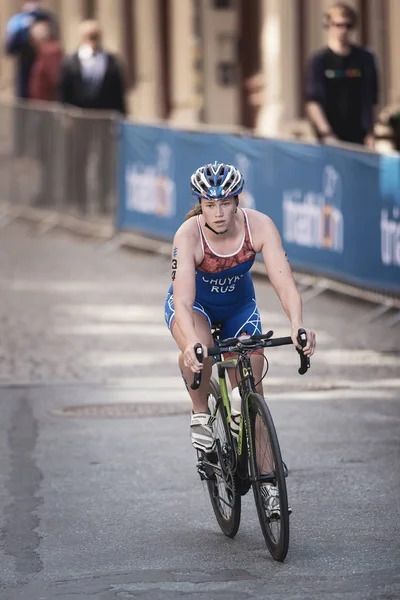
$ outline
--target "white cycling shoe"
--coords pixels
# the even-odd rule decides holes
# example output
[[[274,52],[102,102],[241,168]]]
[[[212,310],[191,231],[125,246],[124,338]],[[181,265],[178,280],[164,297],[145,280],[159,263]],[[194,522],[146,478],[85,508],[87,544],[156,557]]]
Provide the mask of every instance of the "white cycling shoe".
[[[207,453],[212,452],[214,449],[215,443],[212,426],[213,420],[212,416],[208,413],[192,413],[191,416],[190,428],[191,432],[191,440],[193,447],[197,450]]]
[[[271,521],[275,521],[280,519],[281,513],[279,497],[279,491],[277,487],[269,483],[261,485],[261,492],[263,499],[265,511],[267,516]],[[288,509],[288,513],[290,514],[293,512],[289,506]]]

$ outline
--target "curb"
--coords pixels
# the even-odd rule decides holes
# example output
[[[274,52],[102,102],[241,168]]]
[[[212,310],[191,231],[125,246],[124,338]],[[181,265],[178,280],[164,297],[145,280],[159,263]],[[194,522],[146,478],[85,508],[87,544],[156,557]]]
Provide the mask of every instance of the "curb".
[[[54,228],[78,235],[95,238],[104,242],[102,248],[105,252],[123,248],[167,256],[171,256],[172,243],[149,237],[139,233],[116,231],[111,217],[103,220],[97,219],[84,219],[71,215],[63,215],[53,210],[28,207],[20,207],[16,209],[4,206],[3,212],[0,216],[4,226],[15,220],[21,220],[40,225],[39,233],[43,235]],[[377,306],[363,321],[370,322],[391,310],[400,311],[400,298],[392,297],[380,293],[367,290],[324,277],[304,274],[297,271],[292,271],[297,284],[301,289],[303,305],[325,292],[331,292],[342,297],[357,299]],[[268,278],[264,266],[261,262],[255,261],[252,270],[253,274],[261,278]],[[393,320],[393,325],[398,324],[398,316]]]

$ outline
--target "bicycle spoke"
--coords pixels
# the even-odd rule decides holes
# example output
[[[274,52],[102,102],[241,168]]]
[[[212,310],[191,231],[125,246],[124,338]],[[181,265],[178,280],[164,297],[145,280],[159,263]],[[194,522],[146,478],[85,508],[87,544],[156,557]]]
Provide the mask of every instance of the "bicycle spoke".
[[[256,417],[255,426],[255,437],[256,455],[257,463],[260,475],[270,475],[275,473],[275,467],[269,435],[266,427],[261,415],[259,413]]]
[[[213,464],[205,458],[203,464],[213,472],[207,480],[210,497],[216,518],[222,530],[227,536],[232,537],[236,534],[240,522],[241,502],[241,498],[235,492],[234,477],[231,466],[234,462],[232,455],[233,451],[229,427],[226,418],[225,408],[222,402],[218,402],[220,395],[219,386],[212,379],[210,383],[209,404],[210,411],[214,416],[213,429],[214,437],[216,441],[216,448],[215,453],[217,457],[217,464]]]
[[[248,401],[253,451],[253,467],[254,471],[253,490],[260,523],[265,540],[272,555],[277,560],[283,561],[288,551],[289,527],[285,475],[275,428],[271,416],[263,398],[258,394],[250,394]],[[271,504],[267,505],[269,488],[264,488],[266,484],[273,485],[274,495],[279,508],[278,517],[271,513]]]

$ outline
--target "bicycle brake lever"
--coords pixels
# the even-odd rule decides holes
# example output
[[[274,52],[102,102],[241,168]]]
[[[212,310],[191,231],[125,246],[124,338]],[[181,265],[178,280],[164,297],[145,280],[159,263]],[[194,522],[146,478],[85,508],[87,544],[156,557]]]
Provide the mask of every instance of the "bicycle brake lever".
[[[198,342],[194,347],[194,351],[196,355],[197,360],[202,363],[204,357],[202,345]],[[192,384],[191,385],[191,389],[194,390],[198,389],[200,387],[201,379],[201,371],[199,372],[194,374],[194,380]]]
[[[304,375],[310,367],[310,361],[309,357],[305,356],[302,350],[296,349],[300,356],[300,361],[301,363],[298,372],[300,375]],[[302,328],[298,330],[298,338],[297,336],[298,341],[303,349],[307,344],[307,335],[305,330]]]

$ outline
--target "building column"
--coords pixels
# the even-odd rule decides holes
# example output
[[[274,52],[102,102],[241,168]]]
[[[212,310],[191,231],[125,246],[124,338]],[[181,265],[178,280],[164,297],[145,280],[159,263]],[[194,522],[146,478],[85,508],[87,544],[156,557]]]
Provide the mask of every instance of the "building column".
[[[117,54],[123,58],[124,51],[123,32],[123,19],[124,21],[123,5],[122,1],[97,0],[97,5],[96,16],[102,28],[103,34],[103,43],[106,50]]]
[[[253,0],[252,11],[248,10],[248,0],[241,0],[240,5],[239,21],[240,33],[240,42],[239,51],[241,67],[240,88],[241,114],[240,123],[243,127],[254,130],[257,122],[257,116],[259,109],[262,105],[262,101],[264,90],[264,83],[260,75],[261,63],[261,49],[260,45],[262,21],[260,17],[261,5],[261,0]]]
[[[84,5],[83,0],[68,0],[67,2],[63,1],[61,4],[59,17],[62,42],[67,53],[73,52],[76,50],[80,42],[79,27],[84,18]]]
[[[42,3],[42,7],[52,12],[53,14],[58,15],[60,11],[60,6],[63,2],[60,0],[43,0]]]
[[[171,112],[170,119],[178,124],[189,125],[197,122],[197,112],[195,98],[195,81],[194,64],[195,50],[194,27],[194,9],[191,1],[185,0],[171,0],[170,7],[170,21],[171,25],[169,38],[171,46]]]
[[[263,102],[257,121],[257,133],[264,135],[277,135],[282,129],[283,123],[296,119],[298,110],[299,100],[298,78],[296,56],[298,30],[296,20],[296,12],[293,8],[293,0],[262,0],[262,31],[261,36],[263,80],[266,84]]]
[[[305,4],[306,10],[306,27],[305,46],[306,44],[305,53],[307,58],[322,47],[326,42],[326,35],[325,30],[323,27],[323,13],[328,6],[324,6],[324,0],[306,0]]]
[[[210,124],[229,126],[236,126],[240,120],[240,98],[241,76],[238,56],[239,36],[239,11],[241,6],[237,3],[233,3],[227,8],[217,8],[213,2],[202,2],[202,36],[204,75],[205,79],[204,102],[204,120]]]
[[[375,1],[369,2],[369,34],[370,46],[377,56],[379,76],[379,86],[380,90],[379,97],[379,106],[385,106],[387,98],[387,83],[388,77],[386,59],[387,61],[386,50],[388,43],[388,25],[386,17],[387,11],[384,6],[387,0],[378,0],[378,2]]]
[[[388,8],[388,64],[388,103],[399,105],[400,103],[400,64],[398,59],[400,51],[400,38],[398,34],[398,25],[400,17],[400,2],[395,0],[388,0],[389,3]]]
[[[160,58],[160,44],[158,32],[158,0],[147,0],[143,1],[139,0],[134,3],[134,21],[135,25],[134,38],[136,65],[135,87],[132,96],[133,109],[135,116],[146,119],[150,119],[159,117],[161,112],[160,85],[161,70],[159,62]]]

